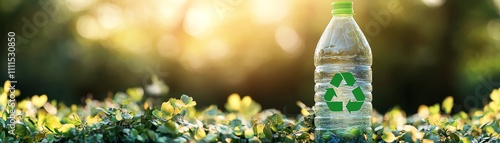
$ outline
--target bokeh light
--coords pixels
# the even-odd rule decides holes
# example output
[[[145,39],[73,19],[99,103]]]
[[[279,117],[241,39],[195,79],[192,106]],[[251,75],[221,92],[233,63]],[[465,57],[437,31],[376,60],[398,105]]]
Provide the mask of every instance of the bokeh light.
[[[273,1],[265,0],[256,0],[252,1],[252,10],[253,18],[254,22],[261,24],[267,24],[281,21],[288,13],[290,8],[289,4],[291,4],[286,0],[271,0]]]
[[[94,0],[66,0],[63,2],[68,8],[68,9],[74,12],[78,12],[86,9],[94,3]]]
[[[196,4],[192,6],[191,5],[187,12],[184,21],[184,26],[183,24],[184,29],[189,35],[200,38],[202,36],[207,34],[212,27],[215,19],[213,11],[209,9],[210,8],[205,5],[200,4]]]
[[[438,7],[442,5],[447,0],[422,0],[422,2],[426,5],[430,7]]]
[[[286,52],[291,54],[295,54],[300,52],[301,40],[301,39],[294,29],[284,26],[278,28],[275,35],[276,41],[282,49]]]

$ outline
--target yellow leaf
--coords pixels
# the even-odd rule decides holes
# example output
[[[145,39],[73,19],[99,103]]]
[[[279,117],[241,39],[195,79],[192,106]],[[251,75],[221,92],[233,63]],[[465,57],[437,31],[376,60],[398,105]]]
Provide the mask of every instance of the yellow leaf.
[[[115,112],[116,114],[115,118],[119,121],[120,121],[124,118],[122,118],[122,114],[121,111],[116,110],[118,111]]]
[[[45,95],[37,96],[39,95],[34,95],[31,100],[32,100],[33,105],[38,108],[42,107],[48,100],[48,97],[44,94]]]
[[[143,108],[145,110],[149,108],[151,104],[152,104],[150,100],[146,100],[144,103]]]
[[[45,118],[45,122],[44,122],[45,124],[44,125],[51,130],[54,131],[54,129],[59,128],[61,128],[62,124],[60,123],[60,119],[58,117],[48,114],[47,114]]]
[[[57,107],[56,107],[51,104],[46,104],[43,106],[46,111],[50,114],[55,115],[57,112]]]
[[[239,95],[235,93],[231,94],[228,98],[228,100],[226,104],[225,105],[225,106],[228,111],[239,111],[241,106],[241,99]]]
[[[250,96],[244,96],[241,103],[242,107],[245,108],[249,107],[252,102],[252,100]]]
[[[16,92],[14,93],[17,98],[20,94],[20,91],[21,90],[17,89],[13,92]]]
[[[72,103],[71,108],[72,112],[76,112],[77,110],[77,105],[73,104]]]
[[[87,125],[91,125],[95,123],[99,122],[100,118],[97,116],[92,117],[90,116],[86,116],[85,121]]]
[[[307,116],[311,114],[305,109],[301,109],[301,114],[302,112],[303,116]]]
[[[7,106],[8,98],[8,97],[7,93],[3,92],[5,93],[1,93],[0,98],[0,105],[5,106],[3,107]]]
[[[411,132],[412,136],[412,140],[415,142],[420,139],[422,139],[423,135],[423,134],[418,131],[419,130],[414,127],[415,126],[408,125],[404,125],[403,130],[407,132]]]
[[[44,121],[46,116],[44,115],[47,113],[41,112],[37,112],[37,126],[39,130],[43,130],[45,128],[43,127]]]
[[[3,91],[3,93],[8,93],[11,86],[11,82],[8,80],[6,80],[4,84]]]
[[[449,114],[451,111],[453,107],[453,97],[451,96],[447,96],[449,97],[446,97],[442,103],[442,109],[446,112],[444,113]]]
[[[254,128],[254,132],[256,135],[257,136],[260,138],[265,137],[264,130],[263,132],[265,125],[263,124],[257,124],[256,128],[255,126]]]
[[[242,114],[247,118],[249,119],[253,116],[257,114],[261,109],[261,105],[253,101],[252,101],[250,105],[248,107],[244,108],[241,109],[240,112]]]
[[[457,119],[456,122],[457,122],[457,126],[456,129],[459,130],[463,130],[463,129],[465,122],[464,123],[463,119]]]
[[[457,131],[457,128],[453,126],[449,125],[448,124],[445,128],[447,129],[447,131],[453,132],[452,133]]]
[[[471,143],[471,141],[466,137],[461,137],[460,141],[463,143]]]
[[[436,114],[439,114],[440,109],[440,105],[437,103],[429,107],[430,114],[432,115]]]
[[[66,132],[70,130],[68,129],[75,128],[75,125],[71,124],[65,124],[63,125],[59,128],[57,129],[62,132]]]
[[[246,138],[250,138],[254,137],[254,133],[252,129],[248,128],[250,129],[246,129],[244,132],[245,139]]]
[[[196,122],[198,126],[196,130],[196,133],[194,137],[196,140],[200,140],[206,137],[206,133],[203,127],[203,126],[202,122],[197,119],[196,118]]]
[[[386,142],[393,142],[396,138],[394,134],[390,132],[383,132],[382,139]]]
[[[434,141],[433,140],[425,139],[421,141],[423,142],[421,143],[434,143]]]
[[[130,88],[128,89],[127,90],[127,95],[134,101],[141,101],[143,97],[144,93],[144,90],[141,88]]]
[[[162,111],[169,113],[174,113],[174,108],[170,103],[170,101],[166,102],[163,102],[161,108]]]
[[[500,88],[498,89],[493,90],[491,94],[490,93],[490,97],[493,101],[494,102],[498,104],[500,104]]]
[[[429,110],[428,106],[424,105],[420,105],[418,109],[418,115],[422,118],[427,118],[429,115]]]
[[[487,126],[485,129],[488,134],[495,134],[496,133],[493,127],[491,126]]]
[[[494,111],[496,111],[500,110],[499,106],[494,103],[495,102],[490,102],[488,105],[488,107]]]

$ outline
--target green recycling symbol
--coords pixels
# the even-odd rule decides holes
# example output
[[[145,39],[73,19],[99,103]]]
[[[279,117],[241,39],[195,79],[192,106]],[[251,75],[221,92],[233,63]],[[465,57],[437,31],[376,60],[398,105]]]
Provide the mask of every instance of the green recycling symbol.
[[[351,113],[351,111],[359,111],[364,103],[365,97],[364,93],[363,93],[361,88],[358,85],[356,88],[352,90],[352,94],[353,94],[356,100],[357,101],[353,101],[349,100],[346,106],[347,110]],[[338,88],[343,80],[345,80],[346,84],[346,86],[354,86],[356,80],[353,75],[349,72],[340,72],[342,73],[337,73],[333,76],[331,82],[329,83],[337,88]],[[327,88],[325,93],[324,98],[326,101],[327,105],[331,111],[342,111],[343,109],[343,102],[341,101],[330,101],[334,98],[332,97],[337,97],[337,94],[333,88]]]

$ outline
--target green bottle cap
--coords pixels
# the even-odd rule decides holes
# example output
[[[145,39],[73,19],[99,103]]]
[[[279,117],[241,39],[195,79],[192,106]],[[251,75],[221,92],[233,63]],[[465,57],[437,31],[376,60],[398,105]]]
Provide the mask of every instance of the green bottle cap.
[[[347,1],[344,1],[340,2],[332,2],[332,13],[333,15],[342,14],[353,14],[353,2]]]

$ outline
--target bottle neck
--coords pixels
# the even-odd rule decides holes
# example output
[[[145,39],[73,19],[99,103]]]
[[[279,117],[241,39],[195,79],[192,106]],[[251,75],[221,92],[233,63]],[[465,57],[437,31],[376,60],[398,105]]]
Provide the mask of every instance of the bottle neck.
[[[353,17],[353,14],[332,14],[332,17]]]
[[[353,7],[353,3],[349,1],[345,1],[341,2],[333,2],[332,5],[332,15],[335,16],[353,16],[354,12]]]

